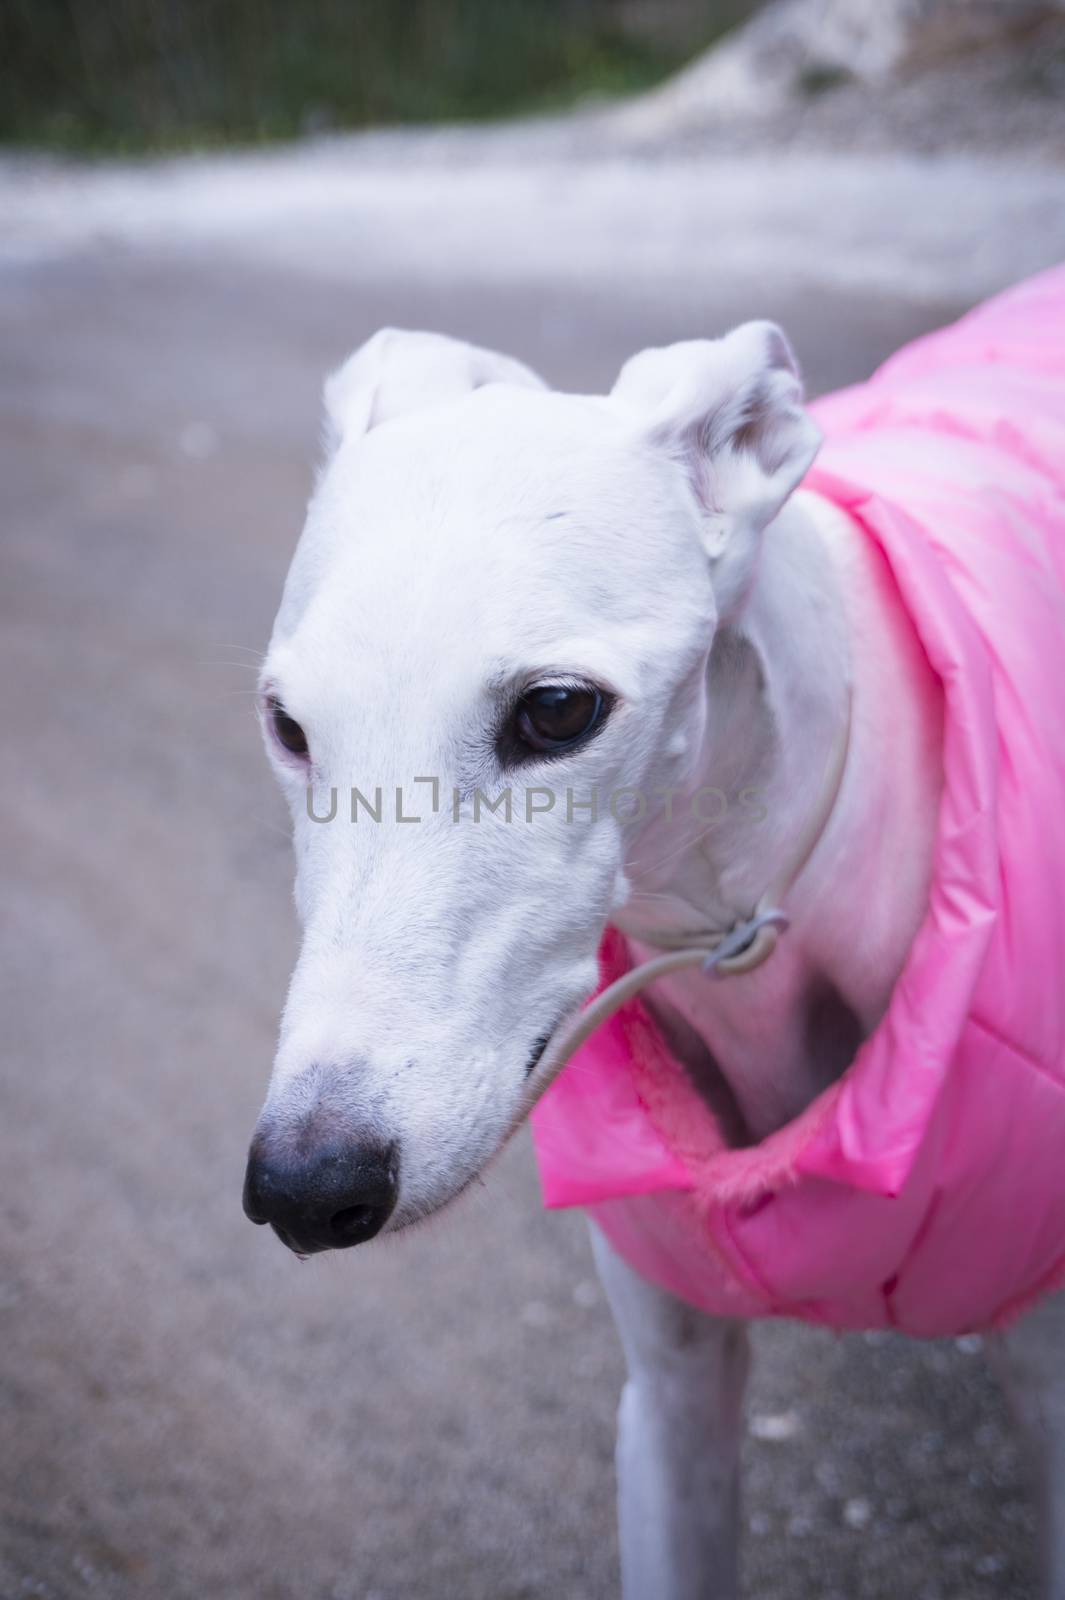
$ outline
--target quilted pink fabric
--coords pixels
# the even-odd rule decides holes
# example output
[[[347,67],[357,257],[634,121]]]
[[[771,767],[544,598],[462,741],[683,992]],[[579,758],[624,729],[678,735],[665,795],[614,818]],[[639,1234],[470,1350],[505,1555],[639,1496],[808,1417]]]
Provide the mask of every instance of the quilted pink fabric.
[[[998,1324],[1065,1279],[1065,269],[1056,269],[1019,286],[893,357],[869,382],[830,396],[813,407],[827,440],[806,485],[845,508],[882,550],[945,696],[944,782],[929,907],[882,1023],[845,1074],[797,1119],[752,1150],[729,1150],[639,1001],[631,1003],[582,1047],[533,1113],[533,1132],[547,1206],[586,1205],[614,1245],[642,1274],[712,1314],[787,1315],[840,1328],[896,1327],[917,1335],[944,1335]],[[624,939],[610,930],[600,952],[604,984],[630,965]]]

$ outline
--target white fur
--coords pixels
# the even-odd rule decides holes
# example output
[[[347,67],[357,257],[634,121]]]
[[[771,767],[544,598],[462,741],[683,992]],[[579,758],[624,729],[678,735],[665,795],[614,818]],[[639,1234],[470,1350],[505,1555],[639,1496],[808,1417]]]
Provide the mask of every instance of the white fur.
[[[307,731],[315,793],[338,789],[338,819],[323,825],[306,816],[306,769],[266,739],[293,814],[302,946],[288,998],[265,1114],[276,1126],[305,1115],[308,1068],[325,1069],[399,1149],[400,1192],[390,1229],[442,1207],[495,1153],[522,1095],[532,1047],[595,986],[597,942],[609,917],[636,939],[730,924],[785,870],[817,802],[844,703],[851,697],[853,730],[844,783],[828,830],[788,903],[793,925],[770,962],[746,979],[711,986],[684,974],[659,987],[655,1003],[676,1047],[703,1067],[695,1039],[706,1039],[748,1131],[759,1138],[807,1104],[825,1071],[802,1009],[813,982],[828,982],[866,1031],[877,1024],[924,907],[938,797],[940,728],[923,661],[879,558],[839,512],[796,489],[817,448],[790,350],[778,328],[757,322],[720,339],[644,352],[626,364],[610,397],[554,394],[518,362],[436,336],[384,331],[356,353],[326,386],[332,452],[313,497],[264,668],[263,685]],[[619,1454],[626,1600],[687,1600],[735,1594],[734,1460],[745,1358],[742,1337],[641,1283],[600,1244],[600,1260],[630,1361]],[[501,719],[521,689],[558,680],[593,681],[616,699],[599,736],[563,758],[505,770],[494,743]],[[565,799],[626,789],[672,797],[645,816],[566,821]],[[1051,1405],[1056,1442],[1065,1413],[1053,1359],[1024,1363],[1032,1406]],[[722,818],[709,824],[693,816],[691,798],[706,785],[731,798]],[[476,789],[493,797],[511,785],[515,815],[469,817]],[[385,803],[384,821],[346,821],[351,786]],[[553,810],[523,820],[527,791],[549,784],[559,798]],[[1048,1594],[1065,1597],[1065,1551],[1053,1548]],[[396,820],[396,787],[422,821]],[[1061,1504],[1061,1444],[1049,1459]],[[462,795],[463,821],[452,820],[452,791]],[[875,864],[894,862],[890,885]]]

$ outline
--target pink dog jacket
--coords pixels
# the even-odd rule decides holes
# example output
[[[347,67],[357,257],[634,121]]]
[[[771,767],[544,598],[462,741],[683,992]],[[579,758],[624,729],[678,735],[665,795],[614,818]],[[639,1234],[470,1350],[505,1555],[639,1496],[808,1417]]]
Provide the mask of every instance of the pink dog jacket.
[[[753,1149],[725,1149],[713,1119],[637,999],[614,1016],[581,1048],[533,1112],[534,1137],[547,1206],[585,1205],[618,1251],[646,1277],[714,1315],[791,1316],[840,1328],[896,1327],[916,1335],[944,1335],[999,1324],[1065,1277],[1065,268],[1033,279],[895,356],[867,383],[828,397],[813,408],[827,439],[807,485],[845,509],[880,547],[945,697],[944,780],[929,906],[883,1021],[844,1075],[796,1119]],[[623,937],[609,929],[600,952],[604,985],[631,965]]]

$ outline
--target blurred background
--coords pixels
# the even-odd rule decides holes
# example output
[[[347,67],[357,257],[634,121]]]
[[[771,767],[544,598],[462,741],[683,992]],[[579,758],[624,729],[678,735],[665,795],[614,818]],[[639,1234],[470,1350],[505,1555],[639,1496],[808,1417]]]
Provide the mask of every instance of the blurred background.
[[[459,1206],[411,1238],[301,1265],[240,1215],[245,1145],[262,1096],[295,941],[285,820],[262,760],[250,695],[317,458],[321,377],[382,322],[431,327],[512,351],[562,387],[603,388],[633,349],[772,315],[790,332],[814,392],[861,377],[900,343],[1065,253],[1065,10],[1025,0],[436,0],[4,0],[0,20],[0,414],[4,724],[3,1067],[0,1098],[0,1596],[232,1600],[605,1600],[617,1591],[611,1448],[622,1366],[579,1216],[542,1213],[528,1145],[520,1140]],[[1031,1509],[1003,1407],[974,1338],[915,1347],[881,1335],[839,1339],[784,1325],[760,1327],[746,1443],[745,1594],[767,1600],[1032,1600]]]
[[[567,106],[578,96],[607,95],[646,87],[667,74],[754,8],[743,0],[660,0],[549,0],[548,5],[516,0],[312,0],[297,6],[282,0],[205,0],[185,7],[168,0],[119,0],[80,9],[72,0],[16,0],[6,8],[6,43],[21,68],[0,112],[0,132],[6,138],[74,149],[136,150],[291,137],[328,128],[506,115]]]

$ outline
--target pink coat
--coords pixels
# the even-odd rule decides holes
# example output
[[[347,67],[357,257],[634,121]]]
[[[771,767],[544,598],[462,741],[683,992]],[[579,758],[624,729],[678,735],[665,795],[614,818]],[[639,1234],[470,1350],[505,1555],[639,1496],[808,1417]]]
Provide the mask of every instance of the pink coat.
[[[754,1149],[730,1150],[638,1000],[629,1003],[581,1048],[532,1114],[546,1205],[586,1205],[615,1248],[642,1274],[712,1314],[791,1317],[841,1328],[893,1327],[918,1335],[947,1335],[998,1324],[1065,1279],[1065,268],[1033,279],[895,356],[869,382],[826,398],[813,407],[827,440],[807,485],[846,509],[882,550],[945,696],[944,781],[929,907],[882,1023],[843,1076],[797,1118]],[[604,984],[630,966],[625,941],[609,929],[600,953]]]

